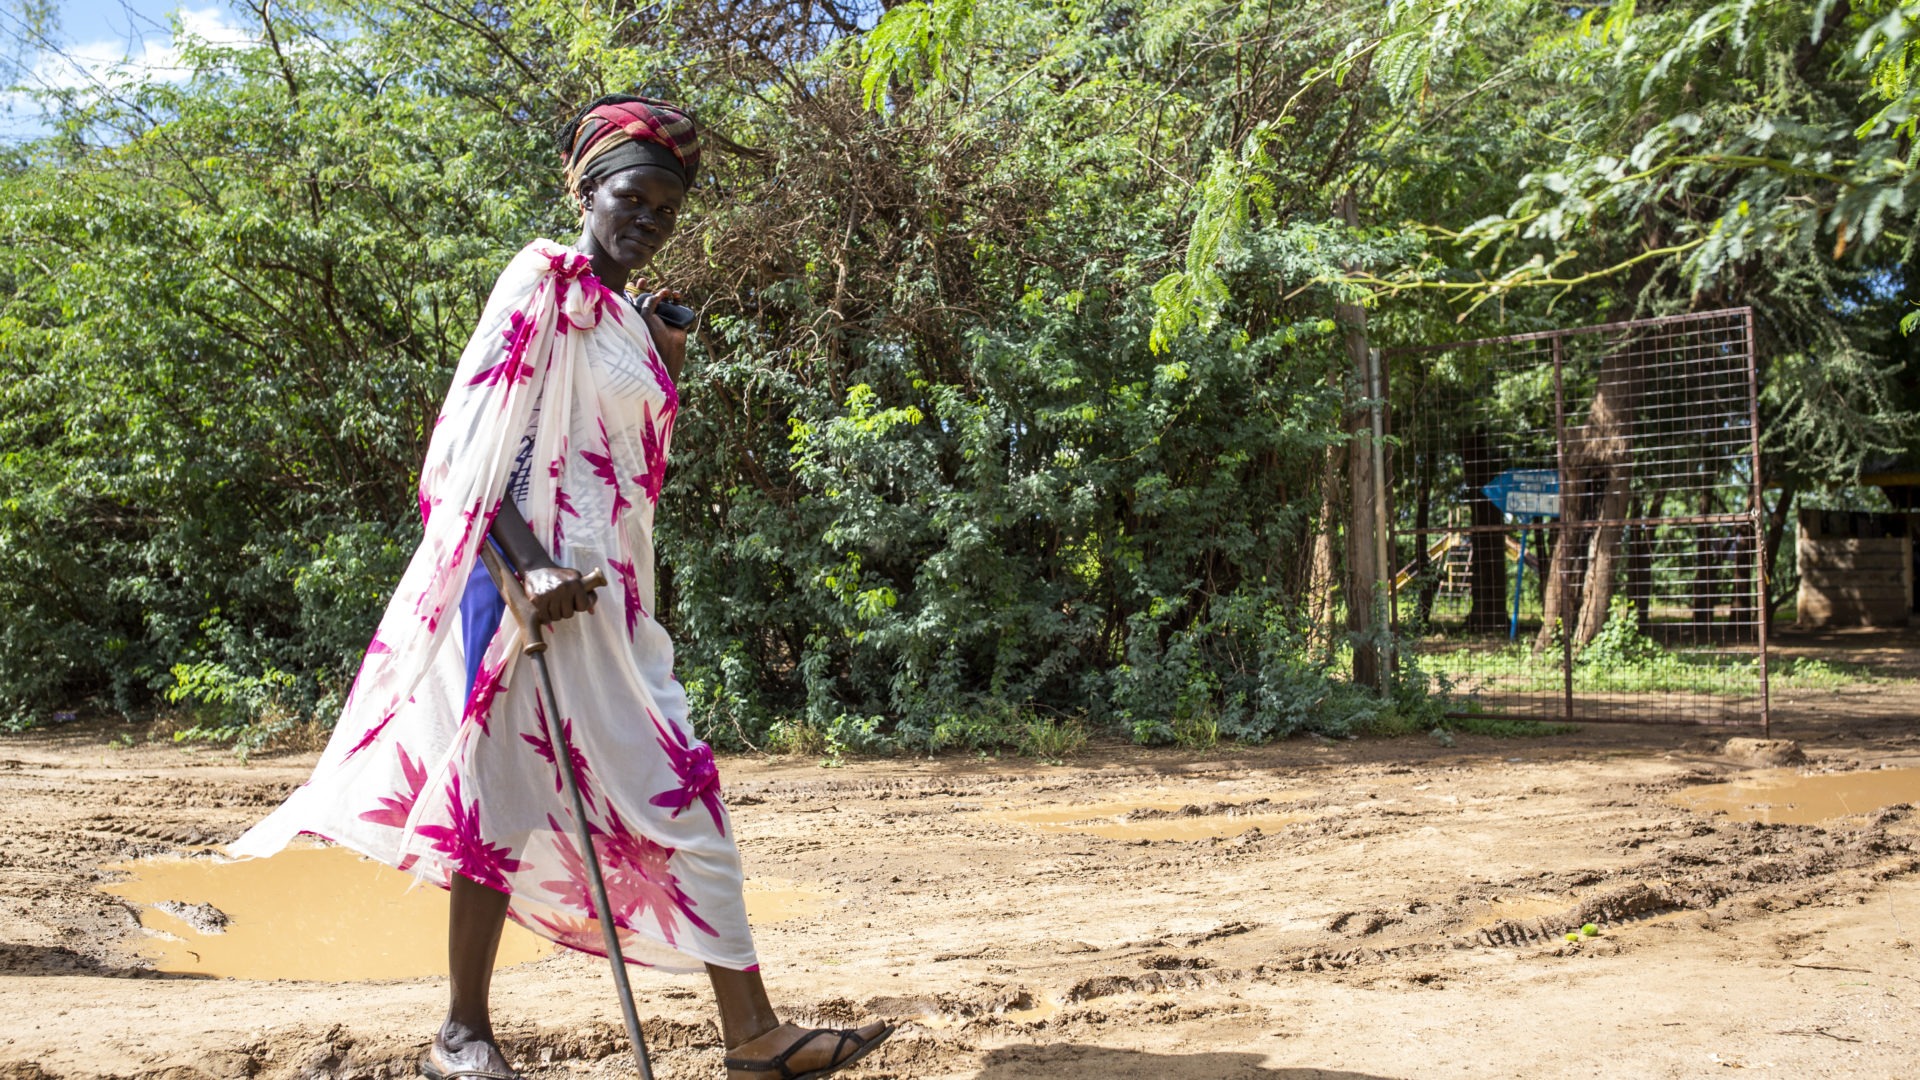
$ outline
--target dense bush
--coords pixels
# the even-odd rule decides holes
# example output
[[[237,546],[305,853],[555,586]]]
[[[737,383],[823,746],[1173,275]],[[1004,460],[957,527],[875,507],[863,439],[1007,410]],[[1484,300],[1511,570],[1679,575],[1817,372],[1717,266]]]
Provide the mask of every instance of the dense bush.
[[[1588,205],[1595,284],[1549,313],[1556,281],[1520,281],[1460,327],[1452,292],[1478,264],[1446,238],[1472,221],[1495,258],[1559,268],[1582,237],[1546,237],[1511,210],[1567,149],[1556,125],[1581,124],[1583,153],[1608,153],[1610,93],[1589,94],[1572,120],[1548,69],[1585,63],[1595,88],[1653,62],[1591,19],[1495,0],[1309,6],[967,2],[758,4],[654,8],[545,1],[442,12],[422,4],[303,0],[269,9],[254,45],[187,49],[191,77],[65,95],[58,135],[12,150],[0,179],[0,723],[20,724],[84,704],[136,715],[171,696],[218,732],[272,714],[330,716],[416,533],[411,490],[429,421],[492,275],[531,236],[571,237],[548,141],[575,102],[629,86],[691,102],[710,126],[710,170],[661,272],[704,304],[659,529],[664,608],[703,735],[844,750],[1057,743],[1079,717],[1147,742],[1203,743],[1434,721],[1437,707],[1410,666],[1379,696],[1347,684],[1309,584],[1316,538],[1338,540],[1339,492],[1326,492],[1358,394],[1343,383],[1351,335],[1403,340],[1685,306],[1702,280],[1635,257],[1647,213],[1678,233],[1713,222],[1719,204]],[[1871,439],[1786,451],[1811,479],[1907,436],[1884,331],[1868,324],[1893,296],[1808,308],[1841,268],[1771,272],[1764,236],[1717,256],[1740,289],[1785,296],[1853,350],[1845,407],[1872,418]],[[1853,126],[1862,69],[1829,43],[1808,123]],[[1800,49],[1808,17],[1776,8],[1774,49]],[[1880,236],[1845,257],[1856,276],[1897,260]],[[1825,398],[1783,393],[1777,407],[1809,424]],[[1361,277],[1394,296],[1356,325]],[[1912,217],[1883,199],[1875,220]]]

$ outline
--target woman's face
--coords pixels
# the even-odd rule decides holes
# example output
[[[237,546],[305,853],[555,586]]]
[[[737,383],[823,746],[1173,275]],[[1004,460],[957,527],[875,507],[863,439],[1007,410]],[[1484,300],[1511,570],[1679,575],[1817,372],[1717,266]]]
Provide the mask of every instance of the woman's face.
[[[583,192],[588,204],[586,232],[593,246],[629,271],[640,270],[673,234],[686,192],[679,178],[664,169],[644,165],[614,174]]]

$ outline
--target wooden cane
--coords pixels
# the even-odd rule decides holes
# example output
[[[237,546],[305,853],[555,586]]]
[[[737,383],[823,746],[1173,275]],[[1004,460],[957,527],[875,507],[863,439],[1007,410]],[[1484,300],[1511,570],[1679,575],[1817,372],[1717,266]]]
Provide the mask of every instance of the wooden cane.
[[[508,569],[491,544],[483,542],[479,552],[507,607],[528,637],[522,654],[531,656],[538,672],[545,705],[545,728],[565,794],[570,804],[600,927],[641,1080],[654,1080],[645,1045],[601,869],[573,765],[573,753],[563,725],[546,659],[547,646],[536,611],[521,583]],[[579,579],[592,590],[608,583],[598,567]]]

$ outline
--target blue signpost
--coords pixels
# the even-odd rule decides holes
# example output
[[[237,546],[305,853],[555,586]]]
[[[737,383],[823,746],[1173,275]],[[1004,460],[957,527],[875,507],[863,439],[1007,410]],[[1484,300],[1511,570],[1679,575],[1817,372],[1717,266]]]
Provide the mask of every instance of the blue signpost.
[[[1482,489],[1488,498],[1507,515],[1527,519],[1560,516],[1558,471],[1551,469],[1509,469],[1500,473]],[[1524,577],[1527,531],[1523,528],[1520,534],[1512,608],[1509,630],[1510,641],[1516,637]]]

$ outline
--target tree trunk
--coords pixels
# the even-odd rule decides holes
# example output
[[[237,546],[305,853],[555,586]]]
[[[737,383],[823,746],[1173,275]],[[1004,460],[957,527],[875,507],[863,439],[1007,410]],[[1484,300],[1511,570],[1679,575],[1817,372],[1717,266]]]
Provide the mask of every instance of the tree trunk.
[[[1378,688],[1381,684],[1380,657],[1370,639],[1376,631],[1376,603],[1381,572],[1376,545],[1376,504],[1375,475],[1369,411],[1359,403],[1366,397],[1365,380],[1370,368],[1363,310],[1356,305],[1338,305],[1340,321],[1348,327],[1346,336],[1349,353],[1355,357],[1355,378],[1350,380],[1346,426],[1349,433],[1347,463],[1349,517],[1346,532],[1346,574],[1344,586],[1348,630],[1353,639],[1352,676],[1354,683]],[[1357,315],[1359,323],[1349,322]]]
[[[1691,598],[1687,640],[1688,644],[1704,644],[1713,641],[1718,581],[1718,565],[1724,554],[1718,526],[1702,525],[1694,530],[1694,564],[1690,587]],[[1702,490],[1699,495],[1696,513],[1704,517],[1717,511],[1711,490]]]
[[[1342,448],[1331,446],[1324,450],[1320,505],[1306,592],[1310,630],[1309,655],[1320,661],[1330,660],[1334,650],[1334,595],[1337,585],[1335,541],[1342,492],[1339,465],[1343,455]],[[1330,382],[1337,387],[1341,384],[1340,372],[1336,368],[1330,375]]]
[[[1608,617],[1617,574],[1623,528],[1618,522],[1625,517],[1631,499],[1625,468],[1608,468],[1605,479],[1606,487],[1599,497],[1596,518],[1609,523],[1597,525],[1591,532],[1574,640],[1577,646],[1590,642],[1604,626]]]
[[[1577,647],[1590,641],[1605,624],[1614,590],[1622,530],[1618,524],[1588,524],[1625,518],[1631,499],[1631,463],[1629,429],[1639,392],[1640,366],[1631,347],[1616,349],[1602,357],[1597,387],[1587,409],[1585,422],[1567,430],[1560,501],[1562,532],[1554,553],[1548,581],[1543,625],[1534,647],[1539,650],[1551,644],[1557,624],[1573,613],[1572,640]]]
[[[1635,609],[1636,627],[1644,631],[1650,622],[1653,587],[1652,556],[1653,532],[1646,524],[1634,525],[1622,541],[1624,546],[1625,576],[1629,597]],[[1647,516],[1648,508],[1647,500],[1641,499],[1634,504],[1632,516],[1637,518]]]
[[[1552,554],[1546,570],[1542,624],[1534,643],[1535,652],[1544,651],[1552,645],[1565,608],[1574,570],[1571,552],[1582,547],[1582,535],[1579,529],[1578,500],[1568,497],[1567,492],[1562,490],[1560,528],[1556,529]]]
[[[1370,409],[1361,404],[1372,395],[1373,367],[1364,308],[1358,304],[1342,302],[1335,305],[1336,320],[1342,327],[1352,372],[1347,382],[1348,481],[1350,513],[1347,532],[1347,572],[1345,584],[1348,628],[1353,640],[1353,682],[1376,688],[1383,686],[1381,659],[1372,641],[1377,627],[1376,601],[1384,568],[1379,557],[1376,476]],[[1337,208],[1349,227],[1358,226],[1352,191],[1342,194]]]
[[[1781,546],[1786,534],[1786,527],[1791,518],[1793,504],[1797,495],[1797,485],[1790,481],[1784,482],[1779,502],[1769,516],[1765,552],[1765,585],[1767,589],[1767,598],[1763,617],[1767,619],[1769,628],[1772,624],[1773,612],[1787,597],[1784,593],[1776,597],[1771,591],[1772,584],[1782,580],[1782,575],[1778,571]]]
[[[1580,606],[1573,639],[1577,648],[1593,640],[1606,623],[1617,578],[1622,528],[1617,522],[1626,517],[1631,504],[1631,426],[1640,391],[1641,371],[1637,350],[1630,347],[1612,350],[1602,357],[1599,381],[1586,418],[1570,442],[1567,460],[1591,508],[1585,517],[1598,523],[1591,532],[1580,590]]]

